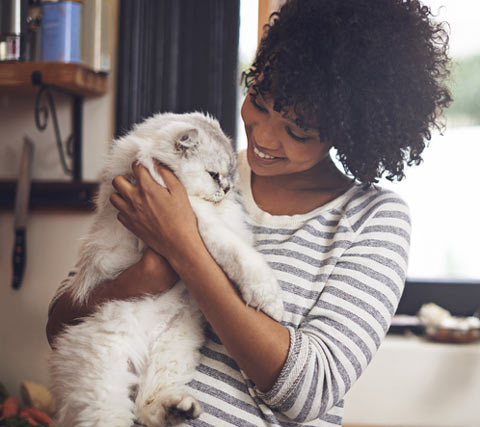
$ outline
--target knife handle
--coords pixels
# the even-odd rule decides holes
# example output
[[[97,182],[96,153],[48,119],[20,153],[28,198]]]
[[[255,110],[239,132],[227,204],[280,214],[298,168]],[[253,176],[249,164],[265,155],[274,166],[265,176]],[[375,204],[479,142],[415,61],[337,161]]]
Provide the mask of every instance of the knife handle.
[[[13,253],[13,276],[12,287],[15,289],[19,289],[22,281],[25,268],[26,254],[26,232],[25,228],[17,228],[15,231],[15,239]]]

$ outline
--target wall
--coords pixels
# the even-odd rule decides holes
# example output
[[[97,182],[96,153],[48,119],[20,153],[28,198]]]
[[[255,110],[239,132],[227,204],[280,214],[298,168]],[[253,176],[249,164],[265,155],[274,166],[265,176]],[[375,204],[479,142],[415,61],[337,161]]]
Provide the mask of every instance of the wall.
[[[48,304],[60,282],[75,263],[80,243],[79,239],[87,231],[93,214],[56,209],[48,211],[36,210],[29,214],[27,228],[27,266],[21,290],[16,291],[11,288],[12,267],[11,262],[13,243],[13,215],[11,211],[0,210],[0,379],[12,394],[19,395],[19,383],[25,379],[47,384],[46,361],[50,351],[45,335]],[[35,143],[33,179],[40,180],[48,179],[67,180],[61,169],[54,141],[52,122],[42,134],[34,126],[34,97],[9,95],[0,93],[0,179],[14,179],[17,173],[23,135],[28,134]],[[102,157],[114,131],[115,73],[111,72],[108,78],[108,93],[102,97],[85,99],[83,110],[83,178],[89,181],[96,180],[102,163]],[[63,141],[70,135],[71,103],[67,97],[56,96],[59,122]],[[115,24],[110,39],[116,41],[116,28],[118,9],[115,3],[113,20]],[[112,43],[113,71],[116,65],[116,43]]]
[[[53,212],[32,213],[28,220],[27,233],[27,267],[21,289],[17,291],[11,288],[11,255],[13,244],[13,216],[9,213],[1,212],[0,217],[0,251],[2,255],[0,264],[0,379],[11,393],[18,395],[18,387],[21,380],[37,381],[46,384],[46,360],[49,353],[49,349],[45,334],[48,304],[57,286],[74,264],[79,245],[78,238],[87,230],[91,214]]]
[[[345,427],[351,426],[428,427],[480,427],[480,412],[477,405],[480,400],[480,343],[466,344],[446,344],[429,342],[417,337],[387,336],[370,365],[345,397]]]

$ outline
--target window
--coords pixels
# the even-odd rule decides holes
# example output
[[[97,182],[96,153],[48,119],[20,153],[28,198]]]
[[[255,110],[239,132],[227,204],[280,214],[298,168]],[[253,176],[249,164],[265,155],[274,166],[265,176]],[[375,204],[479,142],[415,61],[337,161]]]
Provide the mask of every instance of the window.
[[[410,258],[408,277],[412,279],[441,279],[449,281],[466,280],[480,280],[480,252],[477,245],[480,240],[480,199],[476,176],[480,154],[480,3],[475,0],[425,0],[440,21],[447,21],[450,26],[450,52],[453,62],[450,88],[455,102],[447,111],[447,126],[443,136],[436,132],[425,151],[423,164],[407,169],[405,179],[398,184],[382,180],[382,184],[401,194],[410,206],[413,224]]]
[[[239,81],[243,71],[247,70],[252,63],[254,59],[256,51],[258,38],[258,24],[259,0],[240,0],[240,17],[239,40],[239,55],[238,66],[239,72],[238,77]],[[237,112],[238,116],[237,120],[236,137],[236,148],[238,152],[247,148],[247,141],[243,122],[240,116],[240,109],[245,96],[243,86],[239,85],[237,95]]]

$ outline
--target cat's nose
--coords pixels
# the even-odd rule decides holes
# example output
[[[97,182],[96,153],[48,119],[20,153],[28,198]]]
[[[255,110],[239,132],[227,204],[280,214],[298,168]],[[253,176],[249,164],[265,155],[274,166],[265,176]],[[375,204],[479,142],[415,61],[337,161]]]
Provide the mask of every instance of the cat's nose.
[[[224,193],[227,194],[230,190],[230,186],[227,186],[223,188]]]

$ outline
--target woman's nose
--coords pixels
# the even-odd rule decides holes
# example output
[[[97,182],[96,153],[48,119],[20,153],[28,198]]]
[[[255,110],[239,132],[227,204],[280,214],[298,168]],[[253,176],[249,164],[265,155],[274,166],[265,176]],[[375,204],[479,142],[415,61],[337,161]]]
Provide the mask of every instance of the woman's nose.
[[[266,120],[262,123],[258,123],[253,132],[253,136],[255,141],[258,146],[265,148],[272,149],[276,149],[279,145],[279,141],[277,133],[277,128],[271,125],[270,121]]]

